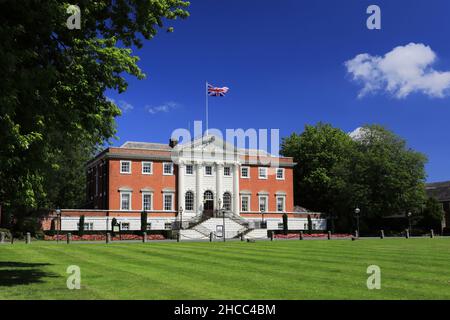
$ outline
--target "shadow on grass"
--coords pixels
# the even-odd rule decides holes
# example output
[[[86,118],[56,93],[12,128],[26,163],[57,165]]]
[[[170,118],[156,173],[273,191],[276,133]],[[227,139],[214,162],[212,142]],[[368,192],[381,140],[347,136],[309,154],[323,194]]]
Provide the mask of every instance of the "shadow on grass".
[[[57,275],[42,270],[41,267],[47,266],[51,264],[45,263],[28,263],[7,261],[5,262],[0,261],[0,287],[23,285],[35,283],[40,283],[44,282],[42,278],[49,277],[57,277]]]

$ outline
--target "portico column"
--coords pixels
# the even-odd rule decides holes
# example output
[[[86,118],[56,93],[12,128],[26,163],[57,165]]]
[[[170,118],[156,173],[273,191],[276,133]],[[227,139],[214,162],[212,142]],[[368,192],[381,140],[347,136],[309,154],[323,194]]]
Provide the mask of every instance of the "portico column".
[[[175,208],[175,210],[179,211],[180,206],[184,206],[185,199],[184,184],[185,168],[185,164],[182,162],[181,161],[178,165],[178,191],[177,189],[178,195],[178,208]]]
[[[219,209],[220,209],[219,204],[219,199],[223,204],[222,193],[222,189],[223,169],[223,164],[219,163],[216,163],[216,194],[217,192],[216,199],[216,208]]]
[[[202,171],[202,164],[197,162],[195,165],[196,177],[196,194],[195,198],[196,206],[196,211],[197,213],[201,213],[200,209],[201,209],[202,200],[203,196],[201,195]]]
[[[239,166],[236,162],[233,167],[233,210],[236,215],[240,215],[240,209],[239,196],[240,198],[239,191]]]

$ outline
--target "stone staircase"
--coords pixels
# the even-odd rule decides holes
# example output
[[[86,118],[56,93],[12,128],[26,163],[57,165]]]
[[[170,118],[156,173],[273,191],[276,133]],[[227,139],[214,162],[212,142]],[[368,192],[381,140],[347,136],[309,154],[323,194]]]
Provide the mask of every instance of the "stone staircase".
[[[226,213],[225,218],[219,217],[206,218],[200,215],[194,217],[185,223],[188,228],[180,230],[180,240],[206,240],[210,238],[211,232],[213,235],[213,239],[223,239],[221,235],[216,231],[218,231],[217,227],[223,225],[225,220],[225,235],[226,239],[237,238],[241,237],[252,239],[260,239],[267,238],[267,229],[257,229],[252,224],[251,227],[248,221],[241,217],[230,213]]]
[[[179,231],[180,235],[180,240],[205,240],[209,239],[209,235],[207,236],[193,229],[185,229]]]
[[[244,239],[266,239],[268,238],[268,234],[267,229],[252,229],[247,232],[243,234]]]

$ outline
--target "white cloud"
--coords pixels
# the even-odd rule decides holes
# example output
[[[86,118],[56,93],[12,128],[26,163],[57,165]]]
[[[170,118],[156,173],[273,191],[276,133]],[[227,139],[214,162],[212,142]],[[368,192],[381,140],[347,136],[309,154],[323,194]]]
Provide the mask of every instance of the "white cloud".
[[[398,99],[405,98],[412,93],[418,92],[434,98],[442,98],[449,95],[450,91],[450,71],[436,71],[431,67],[436,60],[436,55],[430,47],[423,44],[411,43],[405,46],[399,46],[382,56],[373,56],[367,53],[360,54],[345,63],[348,72],[352,75],[353,79],[362,83],[363,87],[359,93],[359,98],[371,93],[376,93],[381,91],[385,91],[391,94]]]
[[[180,106],[178,103],[171,101],[170,101],[157,106],[152,106],[148,105],[145,107],[146,109],[150,114],[154,114],[162,112],[166,113]]]
[[[127,102],[123,100],[119,100],[118,102],[118,106],[119,106],[123,113],[126,113],[133,110],[134,108],[134,106]]]

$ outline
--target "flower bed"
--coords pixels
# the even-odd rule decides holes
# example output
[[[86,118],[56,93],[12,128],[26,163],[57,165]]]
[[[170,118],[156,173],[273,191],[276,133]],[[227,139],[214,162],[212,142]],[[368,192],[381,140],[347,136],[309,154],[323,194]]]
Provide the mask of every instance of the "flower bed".
[[[102,234],[93,234],[91,235],[86,235],[80,236],[76,235],[72,235],[72,241],[106,241],[106,235]],[[113,240],[142,240],[142,236],[133,234],[124,234],[120,236],[117,235],[110,238]],[[147,240],[165,240],[164,236],[160,234],[151,234],[146,237]],[[58,236],[56,235],[50,236],[46,235],[44,239],[48,241],[57,240]],[[59,235],[59,241],[66,241],[67,237],[66,235]]]
[[[274,235],[275,240],[276,239],[297,239],[301,236],[300,235],[299,233],[293,233],[285,235],[282,234],[278,234]],[[329,234],[322,233],[319,233],[315,234],[303,234],[303,238],[327,238]],[[332,238],[349,238],[353,235],[349,234],[332,234]]]

